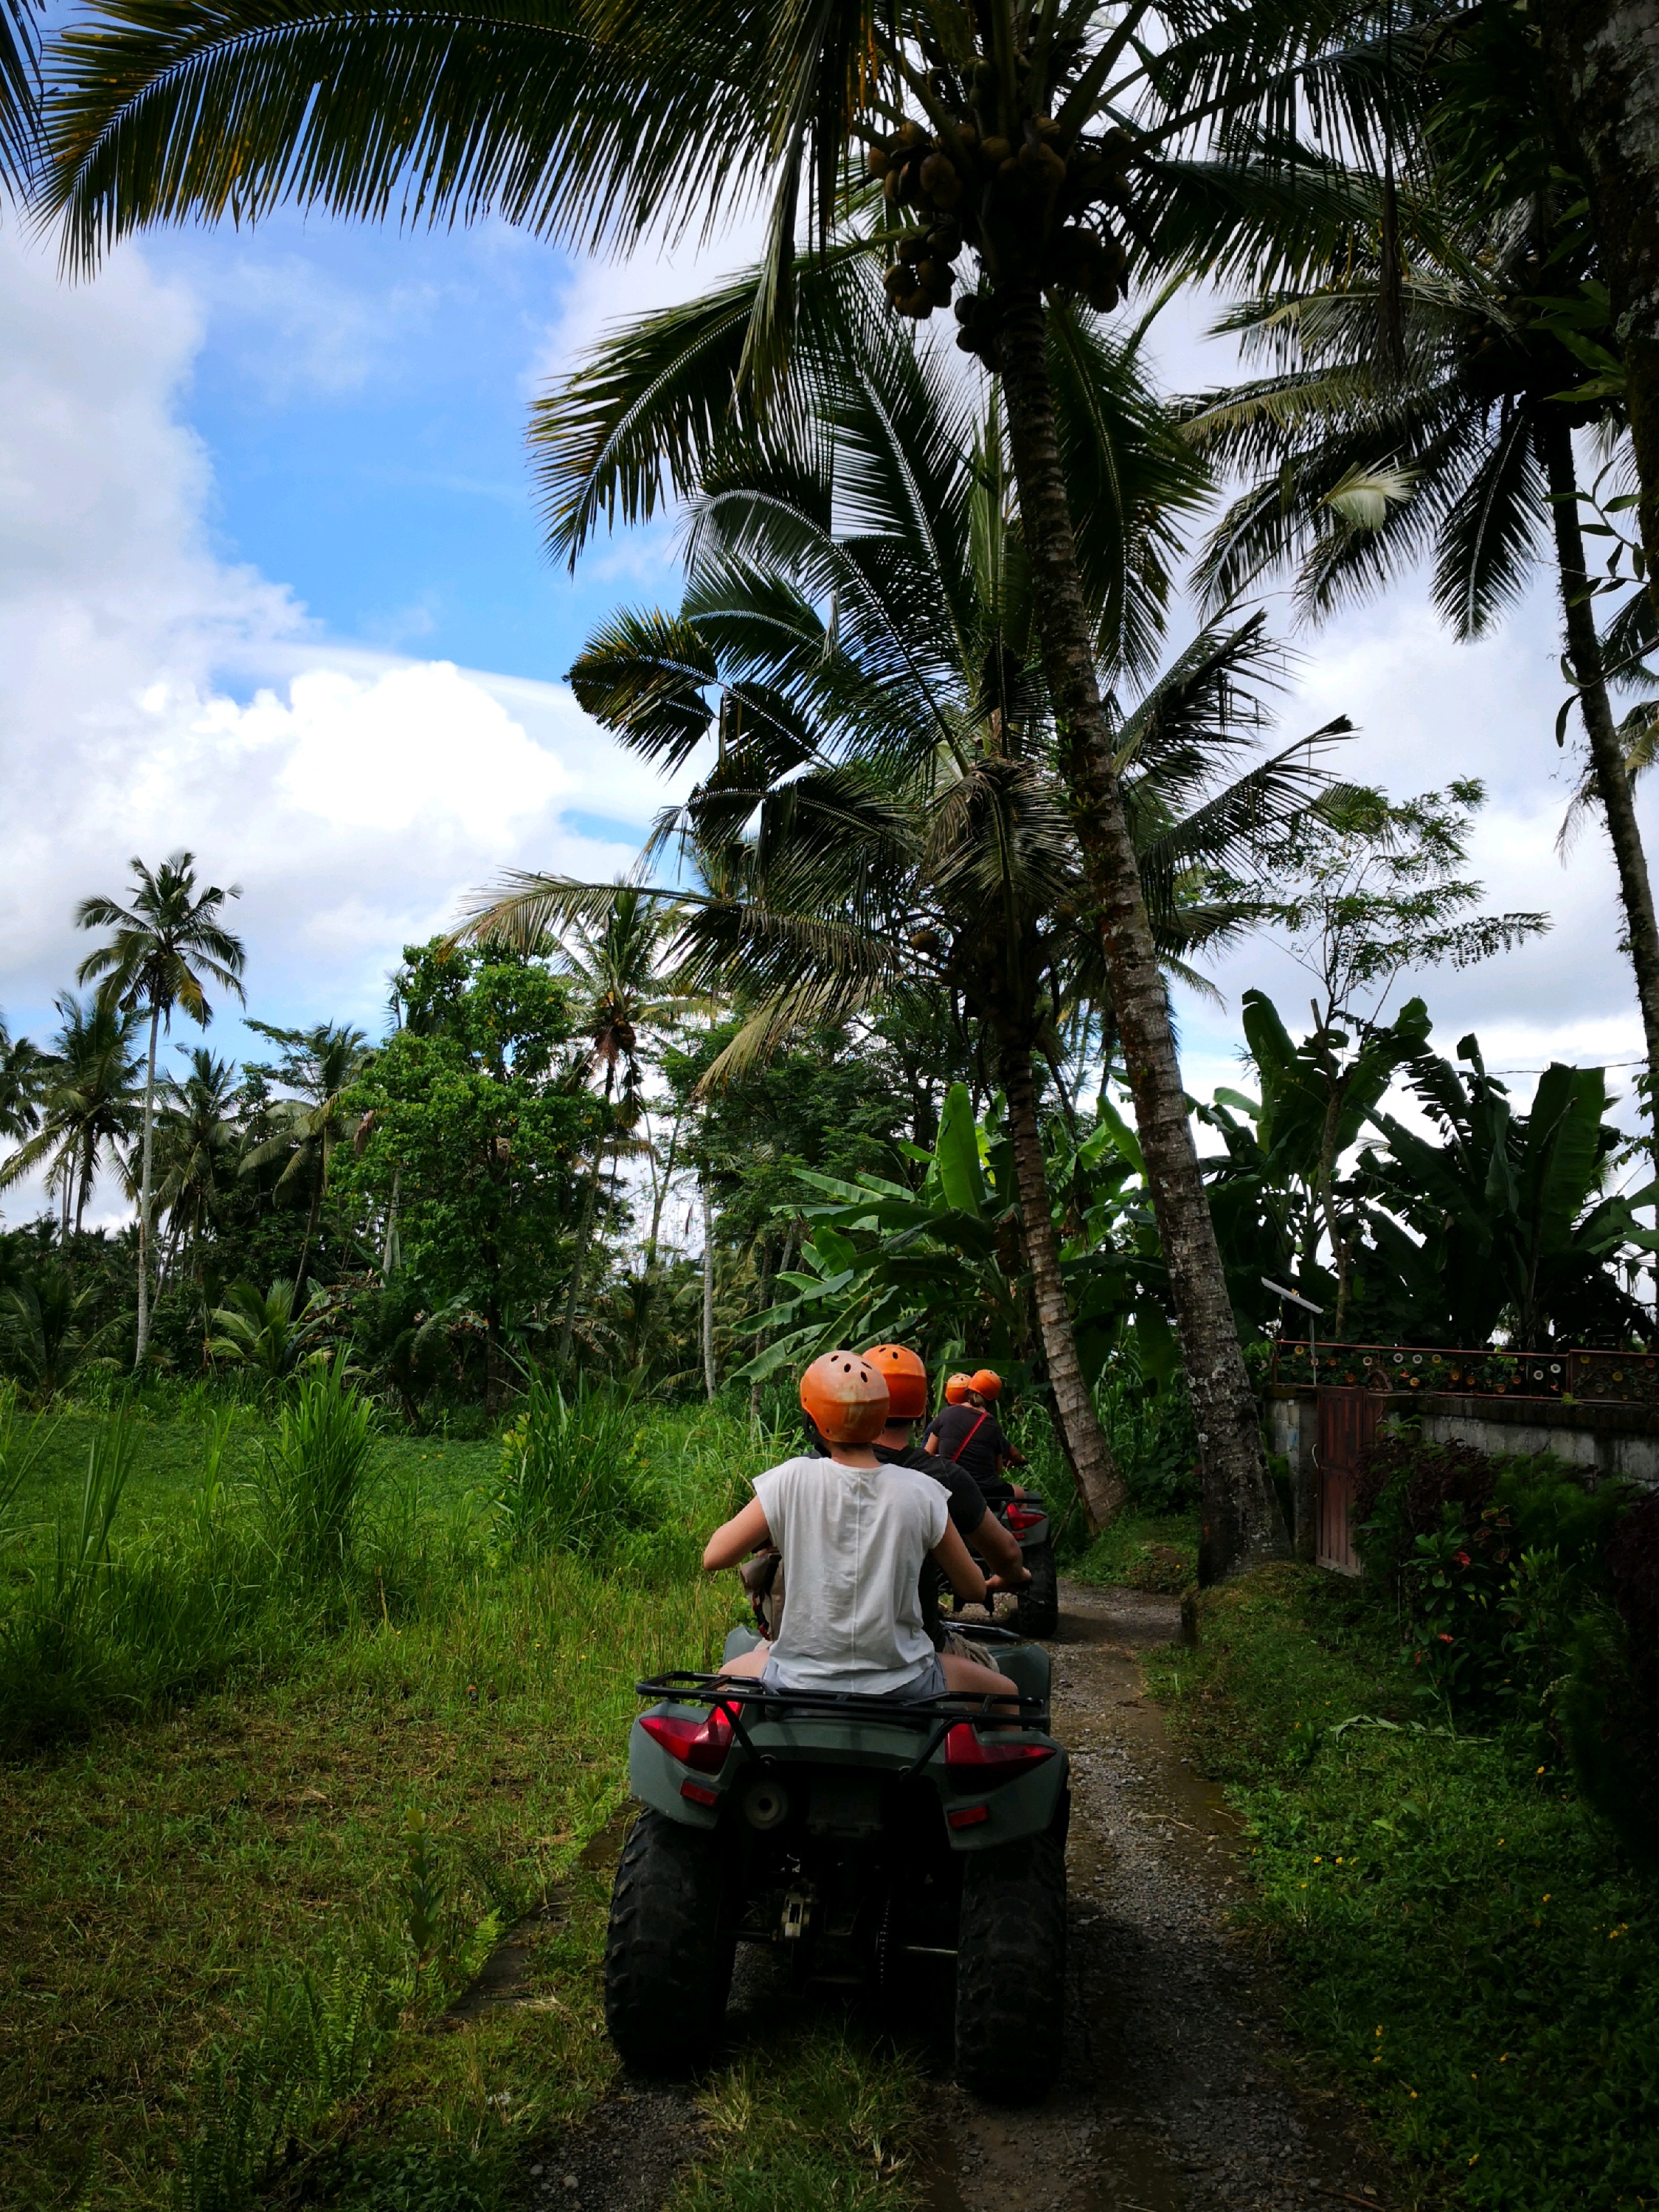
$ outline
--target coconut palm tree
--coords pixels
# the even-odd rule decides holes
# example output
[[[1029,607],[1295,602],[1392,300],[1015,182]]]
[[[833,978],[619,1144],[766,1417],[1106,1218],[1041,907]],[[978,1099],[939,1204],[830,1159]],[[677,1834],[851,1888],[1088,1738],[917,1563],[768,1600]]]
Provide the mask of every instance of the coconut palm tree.
[[[1380,269],[1362,250],[1334,282],[1266,294],[1242,303],[1224,321],[1268,373],[1193,400],[1188,432],[1203,452],[1243,475],[1245,485],[1212,532],[1198,571],[1204,590],[1222,603],[1275,567],[1291,567],[1303,614],[1317,621],[1347,598],[1378,588],[1428,554],[1435,606],[1460,638],[1489,632],[1544,561],[1555,569],[1574,699],[1583,716],[1595,789],[1616,863],[1650,1071],[1659,1073],[1659,927],[1621,732],[1609,698],[1606,658],[1594,616],[1573,443],[1575,427],[1619,437],[1617,410],[1607,396],[1569,400],[1584,370],[1542,309],[1551,295],[1567,310],[1589,270],[1566,229],[1546,194],[1534,193],[1437,260],[1406,229],[1412,272],[1399,286],[1401,358],[1389,359],[1379,314]]]
[[[892,311],[921,319],[949,301],[965,259],[960,342],[1000,379],[1047,683],[1180,1318],[1206,1476],[1205,1568],[1217,1574],[1285,1548],[1194,1145],[1162,977],[1114,756],[1115,720],[1101,692],[1083,554],[1086,489],[1071,480],[1059,422],[1055,358],[1077,314],[1110,312],[1127,282],[1127,241],[1155,267],[1238,253],[1242,210],[1265,258],[1279,265],[1339,243],[1343,198],[1283,128],[1311,70],[1322,118],[1370,114],[1377,71],[1352,49],[1351,6],[1271,0],[930,0],[880,10],[860,0],[712,9],[696,0],[550,0],[529,9],[465,0],[332,0],[325,9],[285,0],[97,0],[90,22],[65,31],[50,58],[48,207],[63,216],[68,258],[82,267],[142,225],[204,216],[251,221],[284,201],[381,220],[393,206],[439,221],[499,216],[552,238],[632,244],[647,227],[671,237],[765,196],[771,211],[764,273],[743,315],[702,362],[692,442],[722,434],[737,374],[751,405],[774,405],[773,386],[808,303],[797,280],[799,232],[822,247],[842,194],[878,197],[873,237]]]
[[[28,188],[39,156],[39,40],[34,0],[0,0],[0,192],[21,200]]]
[[[746,999],[751,1017],[713,1074],[769,1048],[799,1023],[838,1020],[876,997],[955,994],[985,1028],[1007,1100],[1042,1338],[1065,1437],[1092,1521],[1103,1524],[1123,1495],[1085,1382],[1066,1304],[1036,1105],[1034,1055],[1062,1056],[1056,1024],[1067,991],[1109,999],[1083,860],[1060,776],[1036,637],[1034,580],[1016,514],[1000,408],[980,412],[940,362],[872,315],[848,321],[854,340],[820,358],[798,452],[731,448],[692,510],[689,588],[679,613],[624,612],[603,627],[571,672],[586,710],[647,757],[678,763],[712,730],[717,757],[689,800],[659,823],[651,851],[675,845],[708,891],[678,897],[678,980]],[[1239,751],[1253,749],[1263,717],[1253,685],[1269,655],[1258,619],[1205,635],[1133,706],[1111,697],[1119,774],[1163,957],[1170,965],[1249,919],[1204,898],[1204,875],[1320,788],[1304,745],[1229,780]],[[1134,352],[1087,340],[1098,416],[1113,423],[1116,483],[1135,489],[1117,574],[1133,623],[1155,631],[1166,512],[1155,498],[1161,456],[1167,507],[1193,496],[1195,479],[1141,380]],[[534,932],[564,913],[602,910],[612,892],[523,878],[473,926]]]
[[[99,978],[99,1004],[149,1015],[138,1200],[138,1304],[135,1367],[142,1367],[147,1355],[149,1332],[149,1273],[157,1048],[160,1031],[178,1006],[205,1029],[213,1017],[204,980],[216,982],[243,999],[240,980],[246,959],[242,942],[225,930],[220,919],[226,900],[240,896],[240,886],[198,888],[193,854],[181,849],[153,872],[136,856],[130,863],[135,875],[129,907],[100,895],[82,900],[75,913],[78,927],[110,929],[114,934],[84,960],[76,973],[80,982]]]
[[[587,1068],[602,1072],[605,1119],[595,1140],[592,1166],[578,1224],[558,1351],[560,1365],[569,1365],[585,1263],[597,1213],[607,1150],[615,1160],[624,1131],[638,1118],[641,1071],[637,1054],[641,1030],[662,1024],[683,1002],[660,976],[661,955],[673,921],[655,902],[626,884],[618,886],[598,927],[575,918],[558,939],[554,965],[576,985],[579,1024],[588,1042]]]
[[[170,1083],[157,1125],[157,1210],[169,1217],[174,1243],[187,1238],[200,1275],[199,1251],[204,1234],[222,1219],[227,1188],[236,1174],[240,1139],[234,1110],[235,1072],[231,1063],[216,1057],[203,1045],[192,1048],[189,1075]]]
[[[343,1097],[364,1068],[372,1051],[366,1034],[349,1024],[325,1023],[304,1030],[277,1028],[253,1020],[246,1026],[284,1047],[284,1057],[275,1073],[278,1080],[300,1095],[275,1100],[267,1111],[273,1133],[246,1152],[240,1172],[254,1174],[280,1160],[283,1163],[275,1185],[276,1194],[308,1203],[307,1219],[293,1286],[295,1300],[303,1297],[307,1264],[327,1188],[329,1170],[337,1146],[354,1135],[357,1118],[344,1109]]]
[[[61,1235],[80,1231],[96,1177],[108,1156],[121,1163],[142,1128],[143,1111],[138,1084],[141,1062],[137,1040],[142,1018],[137,1012],[106,1006],[94,998],[82,1001],[66,991],[57,1001],[60,1021],[52,1054],[44,1060],[45,1086],[40,1101],[38,1127],[0,1166],[0,1188],[8,1188],[43,1164],[47,1166],[47,1186],[58,1198]]]
[[[0,1017],[0,1136],[21,1139],[31,1135],[40,1125],[40,1098],[54,1063],[27,1036],[13,1038],[3,1018]]]

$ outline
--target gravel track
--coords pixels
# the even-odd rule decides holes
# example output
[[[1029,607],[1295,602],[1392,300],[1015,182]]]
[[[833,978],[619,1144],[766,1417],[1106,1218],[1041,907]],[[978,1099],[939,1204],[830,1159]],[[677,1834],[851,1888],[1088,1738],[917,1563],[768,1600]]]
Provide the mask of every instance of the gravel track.
[[[1137,1654],[1179,1636],[1176,1601],[1062,1583],[1060,1632],[1054,1642],[1054,1728],[1072,1754],[1073,1816],[1068,1849],[1070,2014],[1066,2078],[1039,2108],[999,2112],[942,2085],[933,2101],[943,2145],[930,2179],[930,2212],[1314,2212],[1344,2202],[1382,2208],[1395,2201],[1385,2164],[1337,2100],[1298,2080],[1295,2053],[1276,2028],[1277,1995],[1228,1916],[1239,1878],[1237,1826],[1216,1787],[1199,1778],[1170,1743],[1157,1707],[1143,1696]]]

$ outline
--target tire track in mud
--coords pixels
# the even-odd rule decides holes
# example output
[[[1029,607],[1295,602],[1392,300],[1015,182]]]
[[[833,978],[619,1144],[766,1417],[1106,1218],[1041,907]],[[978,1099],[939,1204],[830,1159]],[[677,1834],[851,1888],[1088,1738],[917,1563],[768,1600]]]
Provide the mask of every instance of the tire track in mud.
[[[1157,1707],[1143,1695],[1137,1654],[1179,1636],[1176,1601],[1064,1583],[1054,1661],[1054,1727],[1072,1758],[1067,2060],[1063,2081],[1041,2106],[1018,2111],[990,2108],[945,2085],[933,2092],[930,2118],[937,2153],[927,2179],[928,2212],[1326,2212],[1342,2203],[1382,2209],[1397,2200],[1385,2162],[1341,2100],[1298,2079],[1296,2052],[1277,2028],[1277,1995],[1228,1916],[1240,1880],[1237,1825],[1217,1788],[1199,1778],[1171,1744]]]

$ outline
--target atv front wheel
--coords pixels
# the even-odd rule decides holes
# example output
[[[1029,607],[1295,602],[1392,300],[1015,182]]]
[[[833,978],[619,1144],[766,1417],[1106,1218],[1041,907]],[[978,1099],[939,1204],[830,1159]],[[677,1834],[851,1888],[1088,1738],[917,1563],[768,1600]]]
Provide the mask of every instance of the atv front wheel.
[[[1015,1619],[1018,1632],[1028,1639],[1050,1638],[1056,1632],[1058,1622],[1057,1567],[1052,1540],[1046,1540],[1022,1553],[1022,1560],[1032,1578],[1019,1592]]]
[[[996,2102],[1028,2103],[1041,2097],[1058,2076],[1063,2055],[1066,1963],[1066,1874],[1063,1841],[1051,1832],[964,1857],[957,1950],[955,2030],[957,2079],[970,2093]]]
[[[721,2033],[736,1953],[720,1851],[714,1834],[681,1825],[659,1811],[646,1809],[630,1831],[617,1866],[605,1956],[605,2018],[611,2038],[625,2064],[647,2073],[683,2073],[697,2069],[712,2057]]]

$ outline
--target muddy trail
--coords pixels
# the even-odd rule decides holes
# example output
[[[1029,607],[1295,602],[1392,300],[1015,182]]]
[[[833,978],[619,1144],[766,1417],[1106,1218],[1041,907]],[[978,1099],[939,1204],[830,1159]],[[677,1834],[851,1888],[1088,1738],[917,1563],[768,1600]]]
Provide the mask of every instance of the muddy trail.
[[[926,2117],[927,2212],[1325,2212],[1341,2203],[1382,2209],[1396,2201],[1382,2160],[1343,2102],[1300,2080],[1294,2048],[1279,2030],[1279,1996],[1229,1916],[1240,1879],[1237,1828],[1217,1788],[1195,1774],[1169,1739],[1158,1708],[1142,1693],[1138,1654],[1179,1635],[1178,1605],[1170,1599],[1062,1583],[1052,1723],[1072,1755],[1067,2057],[1063,2079],[1039,2107],[1015,2111],[980,2105],[948,2081],[948,2053],[941,2053]],[[566,2205],[576,2212],[658,2212],[680,2166],[700,2150],[695,2102],[687,2092],[626,2081],[532,2171],[526,2206]],[[769,1992],[758,1974],[739,1971],[731,2027],[763,2035]]]

